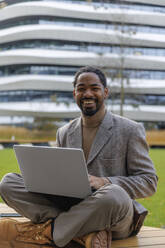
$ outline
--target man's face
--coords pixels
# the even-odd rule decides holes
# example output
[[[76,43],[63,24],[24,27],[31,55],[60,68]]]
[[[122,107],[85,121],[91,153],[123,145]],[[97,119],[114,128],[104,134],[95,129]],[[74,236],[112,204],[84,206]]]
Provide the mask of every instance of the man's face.
[[[74,97],[77,104],[85,116],[92,116],[102,108],[104,107],[104,100],[107,98],[108,94],[108,88],[104,88],[103,84],[101,83],[99,78],[98,75],[92,72],[87,72],[80,74],[77,80],[77,82],[75,88],[73,92]]]

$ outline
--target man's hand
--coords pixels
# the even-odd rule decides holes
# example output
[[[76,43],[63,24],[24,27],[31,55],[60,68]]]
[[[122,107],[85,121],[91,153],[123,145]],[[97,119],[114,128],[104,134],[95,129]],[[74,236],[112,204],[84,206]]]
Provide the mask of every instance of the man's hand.
[[[108,179],[104,177],[98,177],[90,175],[89,174],[89,179],[90,185],[91,187],[97,190],[98,189],[108,183],[110,183]]]

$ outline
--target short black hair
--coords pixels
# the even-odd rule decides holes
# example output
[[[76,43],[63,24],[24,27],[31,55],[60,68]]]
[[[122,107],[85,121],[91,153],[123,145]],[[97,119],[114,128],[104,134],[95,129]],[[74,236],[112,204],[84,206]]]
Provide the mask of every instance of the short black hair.
[[[104,73],[100,68],[92,66],[84,66],[86,67],[82,67],[76,72],[73,83],[74,88],[75,88],[77,81],[78,78],[80,74],[90,72],[97,74],[97,75],[99,78],[101,83],[102,83],[105,89],[107,86],[107,82],[106,77]]]

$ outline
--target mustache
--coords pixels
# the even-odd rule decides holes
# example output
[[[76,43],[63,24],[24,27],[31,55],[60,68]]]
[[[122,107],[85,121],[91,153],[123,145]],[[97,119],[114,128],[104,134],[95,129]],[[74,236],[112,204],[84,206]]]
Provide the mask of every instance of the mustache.
[[[96,98],[87,98],[85,97],[81,99],[81,101],[88,100],[96,100]]]

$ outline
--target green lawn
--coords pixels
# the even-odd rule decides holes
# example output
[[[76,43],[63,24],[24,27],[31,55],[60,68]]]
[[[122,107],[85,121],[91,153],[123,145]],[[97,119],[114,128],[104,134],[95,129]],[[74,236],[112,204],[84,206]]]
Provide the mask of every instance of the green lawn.
[[[9,172],[19,172],[19,171],[15,155],[12,149],[3,149],[5,150],[0,150],[0,180],[3,176],[4,175]]]
[[[151,149],[150,151],[150,155],[154,163],[159,177],[158,188],[157,193],[152,197],[145,199],[138,200],[149,210],[149,214],[145,222],[145,225],[159,227],[164,227],[165,225],[165,173],[165,149]],[[3,176],[3,175],[9,172],[19,172],[16,159],[14,153],[11,149],[0,150],[0,180]]]
[[[150,151],[150,155],[153,161],[159,178],[158,183],[157,193],[153,196],[149,198],[138,200],[141,203],[149,210],[149,214],[145,221],[144,225],[159,227],[165,227],[165,149],[151,149]]]

